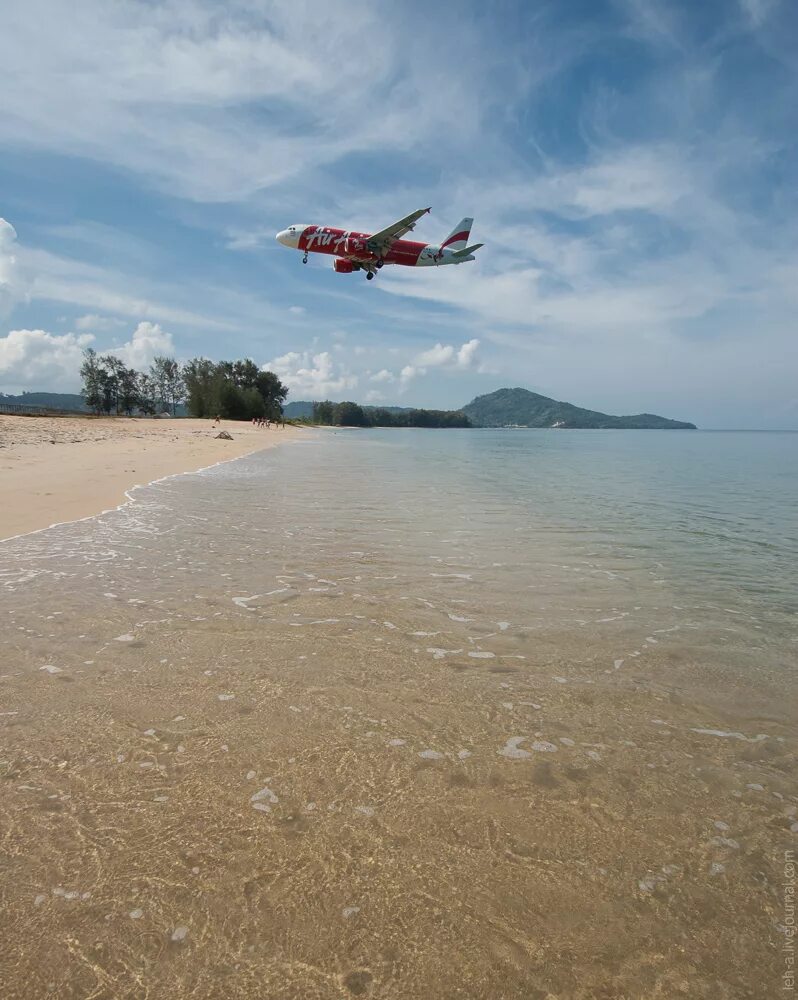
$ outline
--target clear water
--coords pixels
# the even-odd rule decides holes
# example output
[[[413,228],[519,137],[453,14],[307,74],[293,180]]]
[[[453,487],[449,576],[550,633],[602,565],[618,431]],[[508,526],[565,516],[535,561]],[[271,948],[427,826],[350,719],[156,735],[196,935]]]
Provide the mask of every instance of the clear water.
[[[754,996],[777,973],[779,866],[798,814],[795,739],[798,645],[798,435],[788,433],[449,431],[328,431],[289,446],[141,488],[119,511],[0,544],[3,662],[0,680],[0,818],[6,854],[4,997],[137,996],[143,981],[152,996],[445,996],[454,976],[467,996]]]

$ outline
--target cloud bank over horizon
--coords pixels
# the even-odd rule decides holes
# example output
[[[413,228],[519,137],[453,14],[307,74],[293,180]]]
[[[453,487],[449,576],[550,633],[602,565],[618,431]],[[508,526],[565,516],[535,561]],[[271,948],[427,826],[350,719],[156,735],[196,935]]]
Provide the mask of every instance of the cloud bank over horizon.
[[[54,0],[9,0],[0,41],[6,108],[0,120],[2,203],[0,227],[0,390],[78,388],[75,360],[86,344],[143,362],[155,353],[249,358],[274,365],[295,398],[328,396],[407,405],[456,406],[502,385],[518,385],[610,413],[650,410],[709,426],[798,427],[798,350],[794,318],[798,293],[797,191],[798,22],[786,0],[711,1],[698,7],[676,0],[608,0],[562,5],[508,0],[495,9],[463,0],[456,18],[414,0],[399,8],[353,7],[313,0],[290,4],[169,0],[155,7],[88,0],[73,11]],[[486,244],[475,263],[441,269],[387,268],[370,284],[275,245],[272,234],[293,222],[317,222],[374,231],[419,206],[434,205],[415,235],[435,241],[465,214],[475,216],[474,238]]]

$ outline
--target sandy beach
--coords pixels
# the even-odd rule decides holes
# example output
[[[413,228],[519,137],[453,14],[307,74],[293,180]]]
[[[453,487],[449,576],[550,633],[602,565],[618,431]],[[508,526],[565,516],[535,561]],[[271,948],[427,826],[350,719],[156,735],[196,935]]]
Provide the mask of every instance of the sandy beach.
[[[303,433],[294,427],[259,429],[246,422],[222,421],[218,427],[211,420],[189,419],[151,419],[116,417],[36,417],[0,415],[0,540],[60,523],[94,515],[124,502],[126,490],[165,476],[191,471],[282,443]],[[233,441],[216,439],[220,429],[230,432]]]

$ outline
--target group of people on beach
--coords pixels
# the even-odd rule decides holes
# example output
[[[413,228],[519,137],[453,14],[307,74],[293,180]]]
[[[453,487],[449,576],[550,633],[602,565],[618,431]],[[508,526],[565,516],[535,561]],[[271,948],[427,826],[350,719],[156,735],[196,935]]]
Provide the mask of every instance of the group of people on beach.
[[[268,417],[257,418],[253,417],[252,422],[253,426],[268,429],[272,427],[279,429],[285,429],[285,420],[282,418],[270,420]]]
[[[272,425],[276,428],[281,429],[285,429],[285,421],[283,418],[271,420],[266,417],[253,417],[251,421],[252,425],[258,428],[262,428],[269,429]],[[216,427],[220,426],[221,419],[220,415],[217,415],[214,420],[213,426]]]

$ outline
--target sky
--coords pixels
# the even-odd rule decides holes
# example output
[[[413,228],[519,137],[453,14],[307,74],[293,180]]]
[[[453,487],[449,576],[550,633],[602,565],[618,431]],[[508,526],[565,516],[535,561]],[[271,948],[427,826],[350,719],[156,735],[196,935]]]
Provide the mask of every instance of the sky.
[[[0,392],[78,390],[82,350],[114,351],[139,368],[157,354],[224,359],[247,356],[279,373],[294,400],[327,398],[450,409],[502,386],[517,386],[610,413],[654,412],[707,427],[798,428],[798,9],[793,0],[514,0],[353,4],[342,0],[212,2],[208,0],[5,0],[0,47]],[[274,233],[297,222],[373,232],[428,204],[414,237],[439,242],[464,215],[476,217],[471,239],[486,244],[473,263],[441,268],[385,267],[374,281],[333,272],[329,256],[309,259],[274,242]]]

